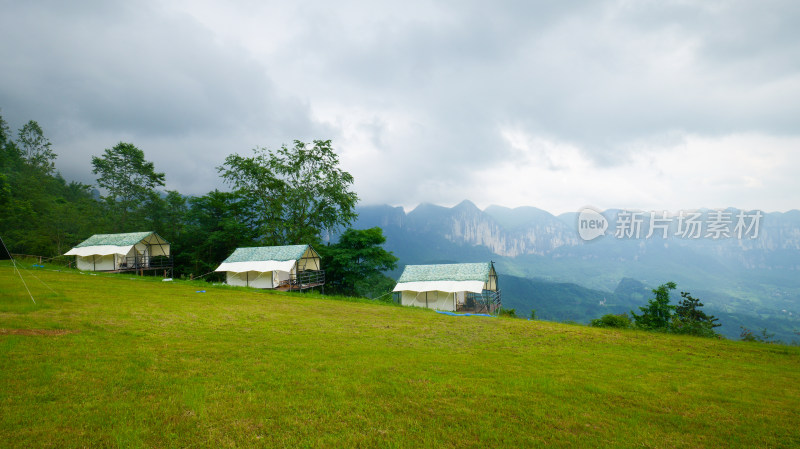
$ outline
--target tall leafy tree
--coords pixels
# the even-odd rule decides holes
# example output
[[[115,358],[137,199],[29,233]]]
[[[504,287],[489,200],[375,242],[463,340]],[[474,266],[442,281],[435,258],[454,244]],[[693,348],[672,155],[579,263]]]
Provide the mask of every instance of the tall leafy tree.
[[[9,125],[0,114],[0,173],[9,174],[18,173],[24,169],[25,161],[16,143],[13,139]]]
[[[32,197],[38,196],[41,190],[34,187],[30,168],[23,157],[12,137],[9,126],[2,116],[0,116],[0,202],[3,208],[0,214],[0,233],[12,252],[19,252],[28,248],[21,241],[29,239],[37,233],[33,230],[40,221],[37,215],[37,211],[32,202]]]
[[[54,169],[53,162],[56,156],[36,121],[29,121],[20,131],[17,141],[12,140],[9,127],[0,116],[0,202],[2,209],[0,216],[0,233],[14,252],[42,255],[57,255],[92,233],[106,231],[105,215],[99,204],[92,196],[88,186],[78,183],[67,183]]]
[[[43,129],[36,121],[30,120],[18,131],[18,141],[24,158],[29,165],[44,173],[51,174],[54,172],[55,168],[54,160],[56,159],[56,155],[51,148],[51,142],[44,135]]]
[[[153,163],[145,160],[143,151],[132,144],[121,142],[110,149],[106,149],[101,157],[92,156],[93,173],[98,175],[97,181],[99,186],[105,189],[107,194],[103,197],[112,213],[115,231],[130,230],[131,225],[139,224],[141,215],[137,216],[135,220],[131,220],[130,216],[141,212],[141,208],[149,202],[154,200],[155,188],[164,185],[164,173],[155,172]]]
[[[670,290],[674,290],[677,285],[673,282],[668,282],[651,291],[655,294],[655,298],[651,299],[646,307],[640,307],[641,315],[637,315],[631,310],[631,314],[634,320],[636,326],[644,329],[664,331],[668,331],[669,329],[672,312],[676,307],[669,304],[670,300]]]
[[[6,175],[4,173],[0,173],[0,206],[7,204],[10,202],[12,191]]]
[[[195,273],[194,269],[190,268],[191,262],[191,242],[185,241],[189,239],[194,240],[200,236],[184,236],[187,224],[189,209],[186,198],[178,192],[173,190],[167,190],[165,196],[159,195],[153,195],[147,203],[145,213],[148,229],[157,230],[161,236],[170,242],[174,265],[174,272],[178,274]]]
[[[718,319],[712,315],[707,315],[701,308],[703,305],[698,298],[692,297],[689,292],[681,292],[682,300],[677,305],[675,309],[675,313],[672,317],[671,328],[673,332],[678,333],[712,337],[717,335],[712,329],[720,326]]]
[[[95,233],[101,233],[107,230],[108,223],[101,203],[95,200],[91,192],[91,186],[76,182],[67,183],[60,175],[56,175],[49,183],[48,194],[47,218],[40,223],[40,229],[41,233],[56,254],[62,254],[76,243]]]
[[[11,141],[10,130],[8,124],[0,114],[0,205],[7,204],[10,202],[11,196],[11,187],[9,183],[9,180],[5,173],[11,164],[12,159],[10,145]]]
[[[355,207],[358,197],[351,189],[354,181],[352,175],[340,168],[338,157],[331,146],[331,141],[316,140],[309,144],[296,140],[293,147],[282,146],[279,150],[255,149],[253,156],[229,155],[218,170],[225,181],[250,201],[256,216],[256,223],[262,244],[291,244],[312,243],[320,241],[322,236],[347,226],[356,218]]]
[[[145,204],[145,209],[142,214],[146,219],[145,221],[148,229],[158,230],[160,235],[172,243],[182,232],[185,226],[186,215],[188,211],[187,199],[177,191],[171,190],[166,190],[166,195],[158,194],[152,194]]]
[[[338,243],[319,247],[322,258],[322,265],[326,272],[326,285],[338,292],[351,295],[370,296],[375,296],[385,292],[394,285],[394,281],[386,276],[382,272],[396,268],[398,258],[382,247],[386,240],[380,227],[375,227],[370,229],[362,230],[347,229],[340,237]]]
[[[186,215],[186,222],[184,231],[176,237],[173,243],[182,250],[176,253],[176,272],[184,274],[192,273],[196,276],[210,272],[239,246],[253,246],[256,235],[254,228],[251,209],[246,199],[236,192],[222,192],[215,190],[203,196],[189,199],[189,210]]]
[[[184,231],[186,216],[188,212],[187,199],[177,191],[171,190],[166,190],[167,195],[165,199],[166,209],[166,225],[164,228],[164,234],[167,239],[177,240]]]
[[[5,151],[7,145],[11,140],[10,128],[4,118],[0,114],[0,150]],[[0,163],[1,161],[4,159],[0,159]]]

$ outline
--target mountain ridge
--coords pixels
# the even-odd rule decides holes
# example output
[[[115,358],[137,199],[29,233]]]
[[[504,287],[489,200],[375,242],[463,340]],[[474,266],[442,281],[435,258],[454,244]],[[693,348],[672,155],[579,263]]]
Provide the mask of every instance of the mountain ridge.
[[[490,206],[481,211],[472,201],[464,201],[451,208],[425,202],[407,213],[402,208],[385,205],[359,207],[355,228],[382,227],[387,238],[386,248],[400,258],[400,268],[388,274],[397,276],[405,264],[469,262],[494,260],[500,274],[524,279],[576,285],[611,296],[624,278],[631,278],[652,288],[668,281],[677,282],[680,290],[704,293],[704,303],[716,312],[737,315],[736,322],[753,325],[770,322],[770,331],[777,331],[786,341],[791,341],[794,329],[800,329],[800,211],[763,213],[756,239],[687,239],[674,236],[677,224],[672,222],[667,240],[659,237],[632,239],[621,239],[614,236],[617,220],[623,210],[613,209],[603,212],[608,224],[606,235],[593,241],[583,241],[578,234],[577,212],[554,216],[546,211],[530,206],[511,209],[500,206]],[[522,304],[523,289],[505,296],[511,303]],[[576,307],[576,317],[584,321],[585,315]],[[588,298],[596,298],[596,293],[584,292]],[[707,220],[711,211],[705,211],[701,218]],[[649,225],[649,214],[642,222]],[[525,310],[536,308],[529,305],[521,308]],[[737,330],[726,329],[728,336]],[[556,287],[546,286],[552,291],[558,291]],[[571,292],[579,291],[565,286]]]

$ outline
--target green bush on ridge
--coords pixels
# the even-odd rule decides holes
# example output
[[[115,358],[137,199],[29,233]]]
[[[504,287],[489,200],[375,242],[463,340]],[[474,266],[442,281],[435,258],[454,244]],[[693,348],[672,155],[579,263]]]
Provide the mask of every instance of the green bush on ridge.
[[[595,327],[617,328],[628,329],[632,327],[631,321],[627,314],[607,314],[598,319],[594,319],[590,321],[590,326]]]

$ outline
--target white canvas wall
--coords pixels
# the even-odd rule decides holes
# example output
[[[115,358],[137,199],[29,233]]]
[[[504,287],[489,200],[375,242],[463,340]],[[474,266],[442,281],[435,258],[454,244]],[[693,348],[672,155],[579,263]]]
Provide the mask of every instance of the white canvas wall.
[[[461,305],[463,306],[465,302],[467,292],[461,291],[463,292],[456,292],[455,294],[457,302],[457,304]]]
[[[438,310],[449,311],[455,311],[454,295],[456,301],[463,303],[465,296],[465,292],[457,292],[453,293],[437,291],[419,292],[403,291],[401,295],[401,305],[408,306],[425,307]]]
[[[497,277],[496,272],[493,266],[492,266],[490,270],[490,273],[489,278],[484,287],[485,290],[496,291],[497,291]]]
[[[237,286],[247,286],[255,288],[273,288],[273,272],[263,272],[249,271],[240,273],[226,272],[226,280],[227,284]]]
[[[291,278],[291,274],[290,272],[275,270],[277,271],[273,271],[273,283],[275,286],[279,286],[283,281],[287,281]],[[293,274],[295,270],[293,267],[292,272]]]
[[[112,271],[127,267],[128,257],[133,257],[136,251],[133,246],[127,254],[112,254],[100,255],[76,256],[76,265],[79,270],[92,271]]]
[[[300,272],[301,271],[311,270],[312,271],[319,271],[321,268],[320,261],[319,257],[313,249],[309,246],[304,253],[300,260],[298,262]]]
[[[139,243],[134,245],[134,249],[127,256],[132,257],[135,251],[135,255],[139,257],[139,263],[145,267],[149,266],[149,255],[148,246],[143,243]]]
[[[116,266],[116,270],[122,267],[127,264],[127,258],[126,260],[127,255],[124,255],[116,254],[112,256],[114,256],[116,260],[115,262]]]
[[[116,255],[112,255],[82,256],[76,256],[76,265],[79,270],[94,271],[110,271],[116,269],[115,260]]]

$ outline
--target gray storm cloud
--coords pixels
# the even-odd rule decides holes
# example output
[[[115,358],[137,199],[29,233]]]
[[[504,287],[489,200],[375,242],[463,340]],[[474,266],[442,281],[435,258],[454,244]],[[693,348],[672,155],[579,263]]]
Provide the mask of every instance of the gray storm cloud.
[[[454,203],[468,196],[480,203],[503,197],[510,190],[544,190],[540,172],[520,170],[517,185],[494,188],[485,175],[508,164],[523,166],[525,161],[542,160],[541,169],[576,177],[576,159],[602,170],[631,165],[642,152],[670,155],[686,144],[741,135],[763,136],[766,141],[798,138],[794,118],[800,114],[800,45],[796,23],[800,22],[800,7],[794,2],[493,2],[408,2],[390,5],[361,1],[277,3],[228,2],[224,6],[203,1],[163,5],[156,2],[39,3],[5,2],[0,20],[0,56],[6,69],[0,72],[0,109],[13,126],[32,118],[41,122],[59,152],[58,168],[67,176],[90,181],[88,158],[121,140],[133,140],[167,175],[168,187],[199,194],[221,185],[214,169],[229,152],[245,153],[255,146],[275,147],[297,139],[332,138],[365,201],[410,205],[423,201]],[[514,146],[506,139],[510,132],[544,144]],[[764,188],[779,195],[789,187],[776,181]],[[563,156],[563,148],[573,148],[582,159]],[[695,143],[696,152],[713,151]]]

